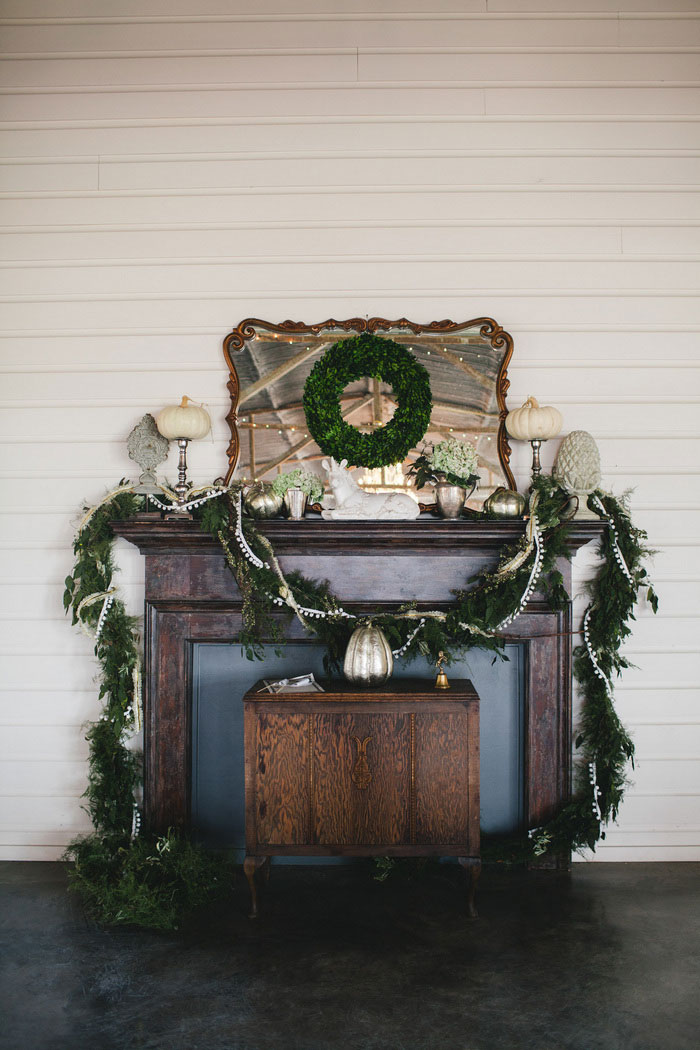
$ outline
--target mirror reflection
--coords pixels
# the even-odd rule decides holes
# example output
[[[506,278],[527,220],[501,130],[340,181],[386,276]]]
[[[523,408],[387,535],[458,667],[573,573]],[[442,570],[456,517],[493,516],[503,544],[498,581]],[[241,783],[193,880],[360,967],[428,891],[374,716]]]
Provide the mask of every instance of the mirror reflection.
[[[314,364],[334,343],[367,331],[405,346],[429,372],[433,406],[429,428],[421,442],[401,463],[373,469],[358,467],[353,476],[368,491],[406,492],[424,504],[433,501],[430,487],[417,491],[407,472],[427,442],[429,446],[451,438],[472,442],[477,451],[480,483],[469,504],[476,509],[497,486],[516,487],[508,463],[510,452],[504,427],[507,365],[512,353],[512,338],[493,320],[484,318],[462,323],[443,321],[423,325],[375,318],[307,325],[290,321],[277,324],[248,318],[228,335],[223,346],[230,370],[231,410],[228,418],[232,433],[227,480],[267,481],[300,465],[325,477],[321,462],[325,456],[308,432],[302,402],[304,385]],[[341,397],[342,416],[350,423],[367,434],[390,421],[397,405],[390,385],[369,376],[347,385]]]

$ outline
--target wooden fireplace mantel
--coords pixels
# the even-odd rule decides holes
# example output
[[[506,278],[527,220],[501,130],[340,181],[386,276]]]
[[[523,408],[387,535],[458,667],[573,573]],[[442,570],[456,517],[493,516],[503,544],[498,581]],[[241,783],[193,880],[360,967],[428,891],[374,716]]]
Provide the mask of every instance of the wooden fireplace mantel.
[[[397,554],[431,553],[442,551],[454,553],[455,549],[468,549],[470,554],[497,552],[506,544],[516,542],[525,533],[525,521],[449,521],[425,516],[406,522],[384,521],[327,521],[315,516],[308,516],[298,523],[287,519],[276,519],[255,522],[257,529],[271,541],[278,554],[294,554],[304,547],[320,552],[345,553],[370,553],[388,549]],[[143,554],[180,550],[221,555],[221,549],[216,539],[193,521],[161,520],[160,515],[151,514],[112,523],[114,532],[136,545]],[[572,523],[566,540],[572,552],[601,535],[605,526],[601,521],[583,520]]]
[[[242,598],[217,541],[191,521],[163,521],[157,514],[112,523],[114,532],[137,546],[145,556],[144,778],[145,823],[155,831],[190,824],[193,648],[197,643],[235,643],[241,633]],[[257,523],[261,533],[269,537],[286,570],[297,569],[313,579],[327,579],[343,605],[357,611],[392,607],[412,599],[422,608],[447,607],[453,592],[484,567],[493,566],[503,544],[517,541],[525,529],[524,522],[452,522],[423,517],[413,522],[329,522],[309,517],[301,522],[278,520]],[[504,635],[525,646],[525,723],[524,786],[525,818],[529,827],[544,822],[569,795],[571,739],[571,608],[554,612],[537,594]],[[600,535],[605,527],[600,521],[575,523],[567,538],[571,552]],[[295,619],[284,628],[290,640],[306,637]],[[567,590],[571,584],[570,563],[563,560],[560,566]]]

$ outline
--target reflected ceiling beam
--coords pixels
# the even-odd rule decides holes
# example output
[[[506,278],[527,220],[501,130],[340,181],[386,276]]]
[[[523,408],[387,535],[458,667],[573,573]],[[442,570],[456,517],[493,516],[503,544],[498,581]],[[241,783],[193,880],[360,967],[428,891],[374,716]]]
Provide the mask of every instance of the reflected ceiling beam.
[[[463,361],[458,354],[444,347],[441,355],[441,357],[449,361],[466,374],[478,385],[486,389],[491,390],[494,385],[494,381],[492,377],[487,376],[480,372],[475,368]]]
[[[313,438],[310,437],[299,442],[290,448],[283,454],[261,467],[257,473],[257,477],[261,478],[271,470],[287,461],[295,454],[313,443]],[[345,419],[349,417],[354,413],[373,401],[373,395],[366,396],[360,401],[344,411],[341,418]]]
[[[432,405],[436,409],[453,412],[457,414],[464,414],[481,417],[487,419],[500,420],[500,414],[497,412],[488,412],[478,407],[469,405],[463,406],[448,402],[433,400]],[[382,395],[384,399],[395,407],[397,406],[397,401],[388,393]]]
[[[463,413],[480,416],[484,418],[489,418],[497,420],[501,418],[499,412],[487,412],[475,407],[463,406],[457,405],[453,403],[433,400],[433,407],[439,409],[450,411],[457,413]]]
[[[273,384],[288,374],[317,353],[319,348],[312,346],[306,346],[304,350],[294,356],[241,391],[238,404],[239,406],[259,392]]]
[[[295,403],[284,404],[274,407],[263,407],[252,409],[248,409],[247,413],[252,419],[257,416],[268,414],[275,414],[285,411],[300,410],[304,408],[303,402],[293,402]],[[338,399],[341,403],[349,401],[358,400],[366,396],[363,392],[354,394],[343,395]],[[247,426],[252,424],[244,422],[239,425]],[[255,424],[260,428],[267,424]],[[270,424],[271,429],[275,424]]]

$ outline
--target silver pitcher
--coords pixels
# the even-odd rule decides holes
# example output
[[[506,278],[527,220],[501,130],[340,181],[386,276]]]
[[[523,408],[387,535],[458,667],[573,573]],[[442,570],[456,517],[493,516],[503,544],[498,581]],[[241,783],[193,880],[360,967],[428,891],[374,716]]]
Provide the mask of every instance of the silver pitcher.
[[[460,517],[467,497],[467,489],[463,487],[442,482],[435,485],[435,494],[437,507],[441,517],[449,519],[456,519]]]

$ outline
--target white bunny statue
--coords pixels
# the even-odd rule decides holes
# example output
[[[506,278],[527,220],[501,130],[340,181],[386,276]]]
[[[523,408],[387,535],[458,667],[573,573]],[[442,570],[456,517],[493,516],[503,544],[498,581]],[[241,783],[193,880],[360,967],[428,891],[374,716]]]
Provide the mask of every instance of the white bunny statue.
[[[375,493],[364,491],[358,484],[347,469],[347,459],[338,463],[332,458],[322,460],[322,465],[328,476],[328,482],[334,498],[332,506],[324,506],[322,517],[327,520],[353,519],[358,520],[408,520],[417,518],[421,512],[418,504],[408,495],[400,493]]]

